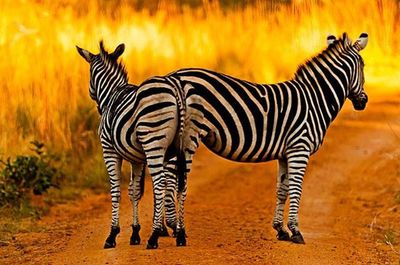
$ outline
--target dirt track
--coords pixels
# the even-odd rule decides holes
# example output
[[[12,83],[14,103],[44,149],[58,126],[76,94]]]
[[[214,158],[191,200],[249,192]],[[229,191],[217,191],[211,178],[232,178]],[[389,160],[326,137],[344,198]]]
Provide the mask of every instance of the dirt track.
[[[173,238],[160,238],[158,250],[145,250],[145,243],[150,233],[152,206],[151,183],[147,181],[145,195],[140,205],[142,245],[138,246],[129,246],[131,210],[126,191],[122,198],[121,221],[122,233],[118,236],[116,249],[103,250],[102,246],[109,230],[110,203],[107,195],[87,195],[83,201],[55,207],[49,215],[41,220],[40,225],[47,228],[44,232],[18,234],[10,246],[0,247],[0,263],[9,264],[25,263],[40,264],[253,264],[399,264],[400,256],[387,245],[383,243],[385,231],[389,228],[400,232],[400,205],[395,203],[395,194],[400,191],[400,97],[388,100],[372,96],[366,112],[353,112],[349,102],[329,130],[322,149],[312,157],[305,179],[300,210],[300,226],[307,245],[297,245],[287,242],[277,242],[271,225],[275,203],[275,185],[276,163],[248,164],[234,163],[221,159],[201,147],[195,159],[194,168],[189,178],[189,190],[186,208],[186,219],[188,238],[188,247],[176,248]]]

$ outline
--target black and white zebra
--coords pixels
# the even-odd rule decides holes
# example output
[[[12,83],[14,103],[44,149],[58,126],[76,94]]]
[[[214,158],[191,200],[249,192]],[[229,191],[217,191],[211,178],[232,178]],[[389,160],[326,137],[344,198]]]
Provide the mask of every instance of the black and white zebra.
[[[179,153],[181,146],[180,135],[183,131],[178,122],[183,119],[183,103],[179,92],[167,82],[163,82],[163,79],[155,77],[147,80],[138,87],[129,84],[127,74],[122,64],[117,62],[124,49],[124,45],[120,44],[111,54],[106,51],[101,40],[100,45],[100,53],[95,55],[84,49],[77,47],[78,52],[90,65],[90,96],[97,104],[101,119],[99,130],[99,135],[103,150],[103,154],[110,181],[112,202],[112,213],[111,232],[105,243],[104,248],[116,247],[116,236],[120,232],[119,218],[121,166],[123,159],[131,163],[131,180],[129,186],[129,194],[133,207],[133,218],[131,244],[140,244],[138,209],[139,200],[142,195],[145,168],[146,162],[153,182],[154,204],[154,211],[152,233],[148,241],[147,248],[158,248],[158,239],[163,227],[164,200],[167,191],[167,225],[174,229],[176,225],[175,205],[174,201],[177,182],[176,178],[177,158],[183,158],[183,152]]]
[[[278,159],[279,170],[277,178],[277,200],[273,226],[277,231],[277,239],[282,240],[290,240],[296,243],[305,243],[298,227],[298,212],[303,180],[310,155],[316,152],[322,144],[326,131],[339,112],[348,97],[356,110],[364,110],[368,99],[364,89],[364,63],[358,52],[367,46],[368,36],[365,32],[352,44],[346,32],[339,40],[328,38],[328,47],[316,56],[299,66],[293,79],[277,84],[258,84],[242,80],[223,74],[203,69],[182,69],[167,75],[166,79],[173,80],[184,93],[186,105],[185,128],[183,138],[188,171],[190,170],[192,158],[201,141],[213,152],[230,160],[244,162],[261,162]],[[178,230],[184,230],[183,205],[186,195],[186,180],[183,193],[178,199],[181,210],[178,217]],[[288,196],[290,204],[287,224],[292,236],[283,228],[283,218],[284,206]]]

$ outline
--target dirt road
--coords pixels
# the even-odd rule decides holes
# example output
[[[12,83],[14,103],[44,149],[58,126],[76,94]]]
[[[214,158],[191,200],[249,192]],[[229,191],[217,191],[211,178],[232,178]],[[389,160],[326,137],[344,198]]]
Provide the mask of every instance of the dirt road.
[[[107,250],[101,249],[109,231],[110,205],[108,195],[87,194],[82,201],[56,207],[38,224],[47,229],[34,233],[19,233],[11,244],[0,248],[0,263],[9,264],[27,263],[32,264],[399,264],[400,256],[396,251],[400,251],[396,241],[400,242],[400,198],[400,168],[400,97],[388,99],[370,97],[371,101],[365,112],[354,112],[349,102],[330,128],[320,151],[312,157],[305,179],[300,210],[300,226],[307,245],[297,245],[287,242],[280,242],[275,239],[275,233],[271,226],[275,202],[275,188],[276,162],[257,164],[234,163],[221,159],[201,147],[195,159],[194,168],[189,179],[189,190],[186,208],[188,247],[176,248],[174,238],[160,238],[158,250],[145,250],[145,242],[150,234],[152,210],[151,182],[146,182],[146,192],[140,206],[142,244],[138,246],[129,246],[131,210],[127,194],[123,193],[121,213],[121,233],[117,239],[117,248]],[[393,249],[385,241],[395,244]]]

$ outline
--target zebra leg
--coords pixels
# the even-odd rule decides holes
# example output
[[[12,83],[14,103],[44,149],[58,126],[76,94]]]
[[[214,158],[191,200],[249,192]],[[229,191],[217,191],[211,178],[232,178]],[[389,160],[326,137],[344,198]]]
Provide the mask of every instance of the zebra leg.
[[[176,206],[175,208],[176,201],[177,179],[177,173],[176,169],[177,163],[176,156],[168,161],[165,167],[165,171],[164,171],[166,178],[167,184],[165,198],[165,218],[167,226],[173,230],[173,237],[176,237],[177,222],[176,213]]]
[[[132,164],[131,177],[131,182],[129,188],[129,193],[131,200],[133,208],[133,215],[132,234],[130,240],[130,245],[139,245],[141,240],[139,233],[141,227],[139,222],[138,211],[138,206],[140,199],[143,194],[145,169],[144,164]],[[161,231],[159,236],[169,236],[167,229],[163,222]],[[172,206],[175,211],[175,205],[173,200],[172,202]],[[173,218],[175,218],[175,224],[176,222],[176,217],[174,213]],[[167,224],[168,222],[168,214],[167,212]],[[176,196],[173,193],[172,196]],[[173,191],[175,194],[175,189]],[[166,201],[167,203],[167,198]]]
[[[309,153],[305,151],[297,151],[299,152],[292,153],[288,155],[288,164],[289,186],[289,197],[290,203],[288,219],[288,227],[292,234],[292,242],[301,244],[305,243],[302,235],[298,227],[298,212],[301,194],[302,192],[302,185],[303,179],[308,162],[309,157]]]
[[[129,190],[129,195],[132,205],[133,213],[132,234],[130,240],[130,245],[140,245],[141,239],[139,233],[141,227],[139,222],[138,209],[139,202],[143,194],[145,169],[145,164],[137,163],[131,163],[131,177],[128,192]]]
[[[110,248],[114,248],[116,245],[116,236],[120,233],[119,220],[119,215],[120,193],[120,187],[121,165],[122,159],[117,155],[115,153],[108,150],[103,150],[103,153],[110,180],[110,188],[112,203],[112,214],[111,231],[108,237],[105,242],[104,247],[105,249]]]
[[[285,204],[286,203],[289,186],[288,182],[287,165],[287,161],[284,159],[279,159],[278,164],[279,162],[279,167],[277,179],[276,206],[274,218],[273,223],[273,227],[277,232],[277,239],[280,240],[289,241],[291,240],[288,232],[284,229],[283,224],[283,216]]]
[[[178,218],[177,230],[176,235],[176,245],[179,246],[186,246],[186,236],[184,220],[184,203],[186,199],[187,191],[187,179],[185,176],[184,185],[182,188],[178,190]]]
[[[157,155],[149,155],[146,157],[153,157],[150,159],[148,159],[148,167],[152,178],[153,186],[154,205],[153,220],[152,233],[148,241],[147,245],[147,249],[154,249],[158,248],[158,239],[162,230],[163,222],[164,205],[165,199],[166,182],[166,178],[163,169],[163,164],[164,156]]]
[[[162,221],[162,229],[160,233],[160,237],[168,237],[169,235],[167,227],[168,226],[173,230],[173,237],[177,236],[176,235],[176,210],[175,206],[176,190],[176,157],[172,157],[167,163],[164,168],[164,172],[166,179],[165,207],[165,211],[163,214],[163,218],[166,222],[167,226]]]

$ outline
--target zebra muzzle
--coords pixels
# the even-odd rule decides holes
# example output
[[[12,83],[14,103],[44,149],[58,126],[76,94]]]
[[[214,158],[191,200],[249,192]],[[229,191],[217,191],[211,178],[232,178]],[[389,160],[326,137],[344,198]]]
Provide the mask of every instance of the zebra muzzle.
[[[360,111],[360,110],[364,110],[368,101],[368,97],[366,93],[363,92],[358,95],[358,96],[351,98],[351,100],[353,104],[354,109]]]

